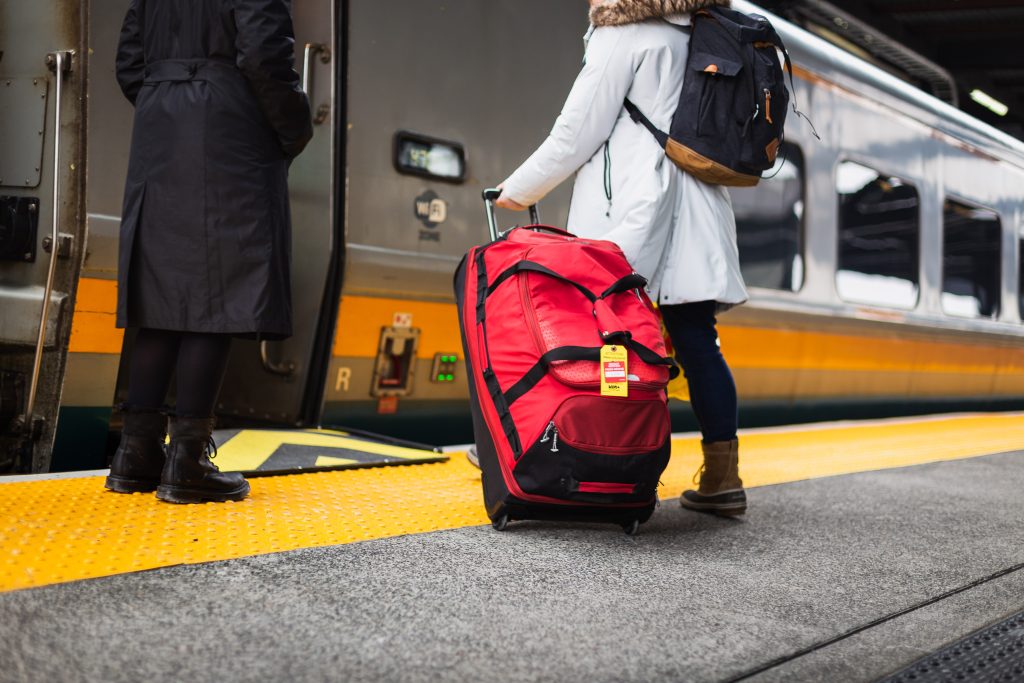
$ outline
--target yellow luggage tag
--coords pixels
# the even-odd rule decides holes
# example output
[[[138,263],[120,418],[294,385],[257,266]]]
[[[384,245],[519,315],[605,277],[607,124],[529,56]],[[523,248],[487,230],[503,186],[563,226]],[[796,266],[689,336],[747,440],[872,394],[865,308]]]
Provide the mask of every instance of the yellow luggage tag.
[[[626,397],[628,396],[627,350],[624,346],[614,345],[604,345],[600,352],[601,380],[601,388],[600,395]]]

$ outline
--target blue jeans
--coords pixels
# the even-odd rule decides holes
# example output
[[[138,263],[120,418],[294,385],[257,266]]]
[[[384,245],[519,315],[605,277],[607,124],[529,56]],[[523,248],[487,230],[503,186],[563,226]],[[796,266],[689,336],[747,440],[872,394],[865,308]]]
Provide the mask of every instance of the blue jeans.
[[[738,405],[736,387],[732,374],[719,348],[715,314],[717,302],[711,301],[659,306],[678,360],[688,382],[691,404],[701,429],[704,443],[735,440],[738,421]]]

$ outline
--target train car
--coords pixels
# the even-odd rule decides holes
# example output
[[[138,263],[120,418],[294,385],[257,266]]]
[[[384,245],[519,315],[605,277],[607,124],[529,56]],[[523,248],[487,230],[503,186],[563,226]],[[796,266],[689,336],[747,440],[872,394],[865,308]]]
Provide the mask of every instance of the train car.
[[[237,342],[217,409],[222,425],[351,426],[431,443],[460,443],[471,439],[466,380],[451,285],[453,269],[468,248],[487,239],[479,191],[504,179],[545,136],[579,68],[587,13],[583,0],[445,0],[294,0],[296,63],[315,112],[315,139],[290,168],[296,334],[285,342]],[[940,410],[1018,408],[1024,405],[1021,244],[1024,197],[1024,144],[791,24],[770,15],[797,65],[794,96],[807,119],[790,115],[780,163],[758,187],[733,191],[741,258],[752,300],[720,318],[721,343],[738,382],[744,425],[827,417],[907,414]],[[0,2],[0,362],[0,471],[41,471],[103,467],[119,418],[113,411],[126,383],[121,353],[132,340],[114,326],[118,229],[132,115],[113,78],[114,51],[127,0]],[[546,222],[563,224],[570,190],[562,186],[540,208]],[[676,401],[677,427],[693,424],[685,403]],[[736,9],[764,13],[747,1],[735,0]],[[523,217],[502,214],[509,226]]]

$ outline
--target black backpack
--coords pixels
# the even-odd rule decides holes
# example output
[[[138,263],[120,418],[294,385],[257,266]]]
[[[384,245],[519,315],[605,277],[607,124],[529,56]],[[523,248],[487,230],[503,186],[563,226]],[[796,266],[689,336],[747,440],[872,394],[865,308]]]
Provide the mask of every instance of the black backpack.
[[[773,166],[782,141],[789,98],[777,52],[782,51],[792,86],[792,66],[783,42],[766,18],[720,7],[695,11],[691,28],[677,27],[690,33],[689,57],[679,103],[667,134],[654,126],[628,98],[624,104],[632,119],[648,128],[676,165],[704,182],[730,186],[755,186],[761,178],[761,173]]]

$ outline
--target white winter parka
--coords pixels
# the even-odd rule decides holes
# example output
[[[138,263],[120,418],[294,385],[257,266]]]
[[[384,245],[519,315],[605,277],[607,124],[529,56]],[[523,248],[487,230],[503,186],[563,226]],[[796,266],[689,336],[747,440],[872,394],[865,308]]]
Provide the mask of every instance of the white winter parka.
[[[667,156],[647,129],[632,121],[622,105],[627,96],[659,128],[667,131],[677,105],[687,63],[689,34],[676,27],[690,25],[690,14],[681,13],[634,23],[591,27],[586,39],[585,63],[550,134],[533,155],[504,182],[504,195],[523,205],[534,204],[576,171],[567,229],[581,237],[610,240],[620,245],[634,269],[648,279],[650,295],[661,305],[716,300],[724,308],[744,302],[748,297],[739,267],[735,221],[728,192],[724,186],[707,184],[680,170]]]

